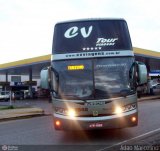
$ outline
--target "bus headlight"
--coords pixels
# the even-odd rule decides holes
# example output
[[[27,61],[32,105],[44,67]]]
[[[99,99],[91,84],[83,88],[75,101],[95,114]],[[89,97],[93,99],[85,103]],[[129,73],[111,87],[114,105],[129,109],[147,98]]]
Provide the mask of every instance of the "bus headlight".
[[[124,110],[123,108],[124,112],[127,112],[133,110],[137,108],[137,105],[135,104],[131,104],[124,106]]]
[[[115,108],[115,109],[114,113],[117,114],[121,114],[123,111],[122,107],[118,106]]]
[[[67,115],[73,118],[74,117],[76,116],[76,112],[72,109],[69,109]]]
[[[114,114],[120,114],[124,112],[127,112],[133,110],[137,108],[137,105],[135,104],[130,104],[122,107],[120,106],[116,106],[114,110]]]
[[[69,112],[68,111],[66,108],[56,107],[55,107],[55,111],[56,113],[65,115]]]
[[[60,114],[68,116],[73,118],[74,117],[77,115],[75,110],[70,108],[68,110],[67,108],[55,107],[55,112],[58,114]]]

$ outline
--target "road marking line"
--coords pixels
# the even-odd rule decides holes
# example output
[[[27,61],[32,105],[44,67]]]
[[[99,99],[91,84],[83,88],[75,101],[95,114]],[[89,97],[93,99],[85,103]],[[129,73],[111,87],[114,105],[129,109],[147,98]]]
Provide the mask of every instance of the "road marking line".
[[[116,144],[112,145],[108,147],[106,147],[95,151],[103,151],[107,149],[109,149],[116,146],[121,145],[130,141],[132,141],[136,139],[140,138],[144,136],[146,136],[150,134],[154,133],[158,131],[160,131],[160,128],[153,130],[138,136],[132,138],[128,140],[123,141]]]

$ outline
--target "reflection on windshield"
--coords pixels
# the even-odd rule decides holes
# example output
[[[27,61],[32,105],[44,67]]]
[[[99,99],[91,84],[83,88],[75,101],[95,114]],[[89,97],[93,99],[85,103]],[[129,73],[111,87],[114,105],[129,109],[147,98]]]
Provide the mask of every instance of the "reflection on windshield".
[[[66,96],[71,98],[82,99],[86,99],[90,97],[91,97],[92,93],[92,91],[89,87],[87,88],[82,87],[78,87],[74,89],[73,93],[68,94],[70,93],[66,94],[65,94],[64,98]]]
[[[66,88],[65,86],[62,90],[65,96],[70,96],[70,97],[74,96],[72,97],[83,98],[90,97],[92,94],[92,86],[88,86],[93,84],[87,81],[83,81],[81,80],[78,82],[74,80],[71,81],[71,80],[67,82],[65,84]],[[84,78],[83,80],[85,80]]]
[[[113,58],[110,58],[106,59],[97,59],[95,62],[95,81],[96,97],[100,97],[108,95],[111,97],[115,95],[119,95],[121,90],[130,88],[129,83],[129,70],[132,64],[132,59],[130,58],[117,58],[111,59]],[[99,93],[102,91],[104,91],[104,93]]]

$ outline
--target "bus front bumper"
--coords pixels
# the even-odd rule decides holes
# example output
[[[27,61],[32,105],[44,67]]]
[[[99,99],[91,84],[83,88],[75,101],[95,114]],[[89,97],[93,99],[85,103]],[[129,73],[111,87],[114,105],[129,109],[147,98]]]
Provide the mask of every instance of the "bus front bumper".
[[[123,113],[115,115],[108,116],[94,117],[71,117],[58,114],[55,113],[53,114],[54,118],[54,125],[56,130],[84,130],[101,129],[111,129],[129,127],[136,126],[138,122],[138,113],[137,109]]]

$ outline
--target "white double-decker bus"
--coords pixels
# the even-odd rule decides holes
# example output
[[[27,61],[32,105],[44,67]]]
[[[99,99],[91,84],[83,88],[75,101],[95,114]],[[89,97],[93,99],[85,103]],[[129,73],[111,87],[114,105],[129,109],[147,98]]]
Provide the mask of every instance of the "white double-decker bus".
[[[54,28],[53,45],[51,64],[51,66],[46,68],[41,71],[41,84],[42,88],[50,89],[52,97],[53,109],[54,125],[56,130],[81,129],[96,129],[119,128],[134,126],[136,126],[138,122],[138,116],[137,95],[136,90],[137,86],[146,83],[147,79],[147,73],[146,66],[143,64],[135,61],[133,50],[127,24],[124,19],[89,19],[87,20],[79,20],[57,23]]]

